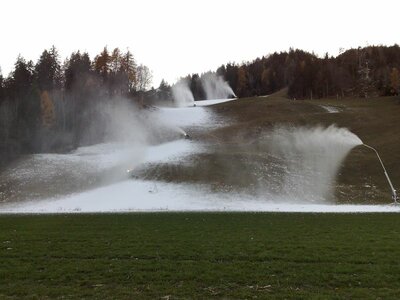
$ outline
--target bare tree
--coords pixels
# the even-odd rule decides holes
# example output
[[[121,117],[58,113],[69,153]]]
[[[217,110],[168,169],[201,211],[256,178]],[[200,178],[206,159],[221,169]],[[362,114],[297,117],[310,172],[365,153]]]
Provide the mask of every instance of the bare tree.
[[[152,81],[152,74],[150,70],[147,66],[141,64],[137,67],[136,82],[136,91],[142,91],[140,92],[146,91],[149,87]]]

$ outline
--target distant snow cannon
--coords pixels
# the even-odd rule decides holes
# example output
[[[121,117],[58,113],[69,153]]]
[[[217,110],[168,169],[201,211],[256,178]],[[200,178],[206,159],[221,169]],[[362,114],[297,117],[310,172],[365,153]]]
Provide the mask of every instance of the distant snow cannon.
[[[192,139],[190,135],[181,128],[177,127],[177,131],[179,132],[181,138],[185,139],[190,140]]]
[[[376,149],[368,145],[364,144],[362,144],[366,147],[374,151],[375,152],[382,167],[386,178],[389,184],[392,194],[392,198],[394,202],[394,204],[398,204],[398,198],[396,190],[395,190],[388,174],[386,170],[382,160]]]
[[[188,140],[192,140],[192,137],[185,132],[183,134],[183,138]]]

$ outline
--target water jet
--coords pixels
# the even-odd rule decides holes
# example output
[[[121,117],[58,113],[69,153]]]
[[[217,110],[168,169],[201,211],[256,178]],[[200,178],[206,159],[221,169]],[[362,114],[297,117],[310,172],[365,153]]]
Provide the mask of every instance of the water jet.
[[[230,86],[228,82],[224,80],[225,79],[221,76],[217,76],[217,74],[213,73],[207,73],[202,76],[201,80],[202,82],[203,88],[205,92],[207,100],[220,99],[227,99],[233,97],[237,98],[236,97],[236,95]]]
[[[265,142],[266,142],[270,154],[280,161],[282,178],[276,182],[277,189],[275,189],[275,193],[282,195],[294,202],[301,202],[326,203],[334,200],[334,183],[338,172],[342,163],[352,148],[362,144],[362,142],[356,135],[345,128],[339,128],[334,125],[327,127],[320,126],[310,127],[296,127],[278,126],[270,133]]]

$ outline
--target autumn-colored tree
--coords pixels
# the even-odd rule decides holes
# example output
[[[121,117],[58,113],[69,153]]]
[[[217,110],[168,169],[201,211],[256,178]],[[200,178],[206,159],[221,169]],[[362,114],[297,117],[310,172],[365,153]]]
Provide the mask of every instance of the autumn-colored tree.
[[[41,112],[42,126],[49,128],[53,127],[55,123],[55,118],[54,105],[52,99],[51,99],[49,94],[47,91],[43,91],[40,95],[41,105]]]
[[[110,72],[116,74],[121,71],[122,64],[122,60],[123,58],[121,52],[119,48],[115,48],[112,53],[110,57]]]
[[[122,69],[122,63],[123,57],[121,52],[119,48],[115,48],[112,53],[110,57],[110,67],[109,76],[107,84],[109,91],[109,96],[116,95],[126,95],[128,92],[127,77]]]
[[[103,51],[98,55],[95,57],[94,62],[94,70],[99,74],[100,74],[103,79],[104,83],[107,79],[110,71],[110,67],[111,57],[109,54],[107,47],[104,47]]]

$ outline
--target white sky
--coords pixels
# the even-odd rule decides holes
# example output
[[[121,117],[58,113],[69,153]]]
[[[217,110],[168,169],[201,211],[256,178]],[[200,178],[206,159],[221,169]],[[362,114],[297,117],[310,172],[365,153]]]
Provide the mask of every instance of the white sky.
[[[242,62],[277,51],[284,51],[292,47],[315,52],[318,56],[327,52],[337,56],[340,47],[347,48],[377,44],[390,45],[400,42],[399,28],[400,24],[400,2],[396,0],[365,1],[349,0],[322,1],[312,0],[263,0],[204,0],[200,1],[176,0],[140,0],[134,1],[114,0],[110,1],[90,0],[0,0],[0,24],[1,28],[0,65],[5,76],[11,71],[19,53],[27,59],[36,62],[43,50],[55,45],[58,49],[63,60],[74,51],[78,50],[88,51],[92,59],[106,44],[111,51],[115,46],[125,51],[128,47],[134,54],[137,61],[146,65],[153,71],[153,85],[157,87],[163,77],[171,84],[179,77],[192,73],[214,70],[222,64],[229,62]]]

